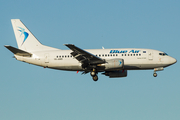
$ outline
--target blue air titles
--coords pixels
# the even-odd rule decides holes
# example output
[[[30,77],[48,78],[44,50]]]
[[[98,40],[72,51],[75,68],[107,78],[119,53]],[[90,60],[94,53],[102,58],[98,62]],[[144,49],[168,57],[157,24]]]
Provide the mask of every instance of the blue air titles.
[[[123,50],[111,50],[110,53],[139,53],[141,51],[139,50],[129,50],[131,51]]]

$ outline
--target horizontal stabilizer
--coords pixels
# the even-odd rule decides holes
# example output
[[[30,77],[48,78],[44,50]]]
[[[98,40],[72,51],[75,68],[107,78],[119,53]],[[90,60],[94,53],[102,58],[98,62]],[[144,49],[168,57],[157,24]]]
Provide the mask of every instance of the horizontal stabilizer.
[[[32,55],[32,54],[27,52],[13,47],[8,45],[5,45],[6,48],[10,50],[10,51],[16,55],[27,57],[31,57]]]

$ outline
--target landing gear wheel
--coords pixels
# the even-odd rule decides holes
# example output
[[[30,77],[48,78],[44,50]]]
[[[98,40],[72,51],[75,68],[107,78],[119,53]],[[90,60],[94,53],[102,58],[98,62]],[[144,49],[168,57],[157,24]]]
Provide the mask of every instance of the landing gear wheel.
[[[157,73],[154,73],[153,76],[156,77],[157,77]]]
[[[92,77],[96,75],[96,71],[95,73],[94,71],[90,73]]]
[[[98,80],[98,76],[96,74],[94,77],[93,75],[93,80],[96,81]]]

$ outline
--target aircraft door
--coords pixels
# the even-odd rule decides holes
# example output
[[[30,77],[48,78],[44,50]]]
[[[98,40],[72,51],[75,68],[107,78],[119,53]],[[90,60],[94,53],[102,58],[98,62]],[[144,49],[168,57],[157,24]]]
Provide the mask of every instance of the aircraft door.
[[[49,63],[49,54],[47,53],[43,56],[45,56],[45,62],[44,60],[45,64]]]
[[[154,52],[150,51],[148,53],[148,58],[149,60],[153,60],[153,53]]]

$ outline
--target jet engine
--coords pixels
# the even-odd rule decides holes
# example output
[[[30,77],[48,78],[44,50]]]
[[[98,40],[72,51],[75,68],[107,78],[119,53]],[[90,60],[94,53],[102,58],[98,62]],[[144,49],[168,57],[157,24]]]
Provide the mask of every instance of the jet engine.
[[[122,59],[113,59],[109,60],[106,60],[106,63],[104,64],[105,68],[105,70],[122,70],[124,66],[124,60]]]
[[[110,78],[123,77],[127,77],[127,70],[121,70],[117,71],[106,71],[105,73],[101,73],[103,74],[110,77]]]

